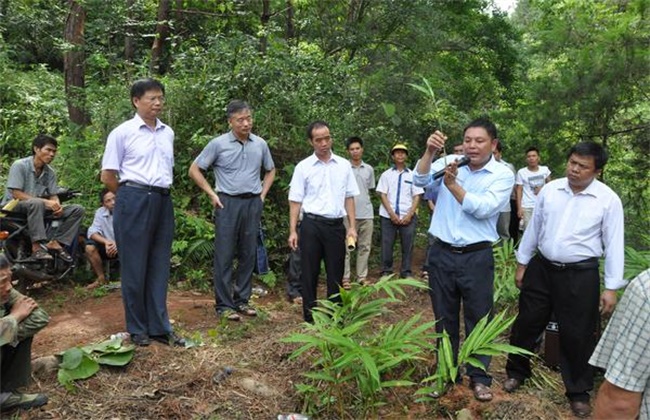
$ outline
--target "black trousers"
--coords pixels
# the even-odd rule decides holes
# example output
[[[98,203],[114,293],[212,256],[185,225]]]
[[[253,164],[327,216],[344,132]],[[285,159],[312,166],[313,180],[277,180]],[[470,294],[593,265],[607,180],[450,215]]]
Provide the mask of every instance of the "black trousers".
[[[301,285],[300,281],[301,275],[301,266],[300,247],[298,249],[291,251],[286,264],[287,284],[286,288],[288,297],[292,300],[297,297],[301,296]]]
[[[593,390],[593,371],[588,361],[596,345],[596,331],[599,314],[598,310],[600,289],[598,268],[588,269],[558,269],[542,261],[539,256],[534,256],[526,270],[519,299],[519,313],[511,331],[510,344],[532,351],[534,350],[536,338],[543,332],[553,312],[559,325],[560,357],[560,367],[567,397],[572,401],[589,401],[588,391]],[[506,366],[507,376],[522,380],[531,377],[530,361],[527,357],[510,355]]]
[[[454,360],[457,360],[460,338],[460,315],[461,301],[463,306],[466,336],[470,334],[479,320],[492,311],[494,271],[493,252],[491,247],[473,252],[458,254],[447,249],[434,242],[430,247],[428,263],[430,295],[436,320],[436,332],[441,333],[444,329],[449,334],[454,355]],[[492,358],[488,356],[476,356],[478,360],[482,362],[486,370],[467,365],[467,375],[475,382],[490,386],[491,378],[486,372]]]
[[[517,215],[517,207],[516,200],[512,199],[510,201],[510,207],[511,211],[510,213],[511,217],[510,218],[509,231],[510,237],[515,245],[519,239],[519,219]]]
[[[5,345],[0,348],[1,355],[0,356],[1,363],[0,380],[0,391],[5,392],[9,392],[14,391],[18,388],[28,385],[31,379],[31,349],[33,337],[28,337],[19,342],[17,346],[13,348],[10,344]]]
[[[305,217],[302,221],[300,227],[299,242],[301,261],[301,292],[303,299],[303,309],[304,321],[313,322],[312,309],[316,306],[318,277],[320,273],[321,261],[324,261],[327,283],[327,297],[333,300],[332,296],[339,293],[343,275],[346,250],[345,245],[345,236],[346,230],[342,222],[334,224]]]

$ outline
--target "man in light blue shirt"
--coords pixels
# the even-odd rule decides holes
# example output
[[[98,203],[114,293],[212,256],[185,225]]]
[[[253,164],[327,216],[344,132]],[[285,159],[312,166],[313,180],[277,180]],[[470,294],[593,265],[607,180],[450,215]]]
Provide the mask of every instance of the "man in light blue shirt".
[[[428,262],[430,294],[437,322],[435,327],[439,333],[445,330],[449,333],[455,357],[457,357],[459,346],[459,311],[462,303],[466,328],[466,336],[470,334],[479,320],[491,312],[493,300],[493,284],[494,274],[492,245],[499,237],[496,230],[496,223],[500,210],[509,199],[514,183],[514,176],[508,168],[495,160],[493,154],[497,144],[497,129],[491,121],[477,118],[464,129],[463,152],[469,159],[469,165],[459,167],[457,160],[461,155],[450,155],[431,163],[434,156],[444,145],[447,137],[438,130],[427,139],[427,147],[415,170],[414,185],[438,190],[438,198],[429,231],[434,238]],[[490,360],[489,356],[478,356],[486,370],[467,365],[467,371],[474,396],[479,402],[492,400],[491,377],[486,373]],[[434,174],[443,169],[445,174],[439,179],[435,179]]]
[[[173,333],[167,309],[167,294],[170,271],[171,252],[174,230],[174,213],[170,190],[173,179],[174,156],[173,151],[174,131],[159,119],[165,100],[164,85],[153,78],[135,81],[131,88],[131,101],[136,110],[135,116],[117,127],[109,134],[102,162],[101,180],[110,191],[116,194],[114,217],[115,236],[121,258],[120,263],[121,287],[125,313],[126,326],[133,343],[140,346],[148,346],[152,339],[167,345],[185,346],[185,340]]]
[[[87,289],[94,289],[106,283],[106,279],[103,266],[103,261],[109,259],[116,259],[118,254],[113,225],[113,211],[115,204],[115,194],[105,188],[100,193],[100,201],[102,206],[96,210],[93,221],[87,232],[87,239],[85,249],[86,257],[97,277],[95,281],[87,286]]]

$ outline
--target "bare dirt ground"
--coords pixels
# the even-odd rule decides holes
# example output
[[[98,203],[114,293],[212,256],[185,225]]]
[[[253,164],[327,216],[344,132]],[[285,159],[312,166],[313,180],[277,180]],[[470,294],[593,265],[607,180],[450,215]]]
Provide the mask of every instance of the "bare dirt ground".
[[[188,349],[172,348],[157,343],[137,349],[133,360],[124,368],[102,367],[96,375],[84,381],[78,381],[76,392],[68,392],[57,382],[56,371],[34,374],[35,383],[28,390],[48,393],[51,402],[39,410],[13,413],[13,418],[30,419],[274,419],[280,413],[301,412],[302,402],[294,387],[303,380],[300,374],[308,368],[305,360],[287,360],[295,346],[281,343],[280,339],[299,329],[302,320],[301,309],[287,301],[282,284],[266,296],[253,301],[260,311],[260,316],[237,322],[220,322],[215,315],[212,294],[189,291],[173,290],[169,292],[168,307],[175,329],[185,336],[202,337],[203,346]],[[457,386],[448,394],[436,402],[416,404],[412,389],[392,390],[387,396],[388,404],[378,411],[377,418],[433,419],[438,418],[548,419],[571,418],[567,403],[559,392],[548,389],[541,390],[530,386],[513,395],[502,392],[504,360],[494,359],[490,370],[494,377],[494,400],[489,403],[477,403],[466,386]],[[69,285],[39,291],[34,295],[52,317],[50,325],[35,337],[32,357],[48,356],[77,345],[83,345],[104,340],[111,334],[124,330],[124,319],[119,288],[99,298]],[[422,311],[425,321],[433,318],[429,297],[423,291],[413,291],[407,300],[391,308],[393,312],[384,322],[413,315]],[[213,383],[213,375],[228,365],[235,371],[220,383]]]

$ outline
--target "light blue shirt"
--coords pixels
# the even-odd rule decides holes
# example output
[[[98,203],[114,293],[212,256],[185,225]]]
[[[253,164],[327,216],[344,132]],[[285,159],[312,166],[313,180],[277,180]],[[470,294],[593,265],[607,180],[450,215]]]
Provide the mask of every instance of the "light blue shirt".
[[[413,181],[416,186],[437,189],[438,195],[436,206],[428,232],[441,240],[455,246],[463,246],[486,241],[495,242],[499,237],[496,228],[496,224],[500,210],[509,199],[514,183],[514,175],[506,166],[499,163],[492,156],[484,167],[473,172],[468,165],[458,168],[457,181],[466,193],[461,205],[443,183],[443,178],[434,181],[432,175],[446,166],[445,164],[461,158],[461,155],[449,155],[432,163],[430,173],[420,174],[414,171]]]
[[[113,215],[106,207],[102,206],[95,211],[94,219],[92,224],[89,228],[87,234],[87,238],[90,239],[93,234],[97,233],[103,237],[110,241],[115,241],[115,237],[113,225]]]
[[[172,185],[174,160],[173,151],[174,133],[171,128],[157,119],[155,131],[147,126],[140,116],[136,114],[133,119],[127,121],[118,126],[109,134],[102,162],[102,170],[114,170],[118,172],[120,182],[131,181],[145,185],[168,188]]]

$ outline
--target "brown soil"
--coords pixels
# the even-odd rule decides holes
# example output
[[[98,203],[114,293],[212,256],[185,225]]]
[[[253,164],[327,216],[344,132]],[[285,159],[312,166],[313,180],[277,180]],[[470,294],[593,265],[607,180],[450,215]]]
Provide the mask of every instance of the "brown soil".
[[[78,383],[75,392],[68,392],[58,383],[55,372],[37,374],[30,390],[44,392],[50,396],[49,404],[38,410],[14,413],[16,418],[58,419],[271,419],[282,413],[301,412],[302,401],[294,386],[304,380],[300,374],[307,366],[305,361],[287,360],[295,346],[279,342],[282,337],[299,330],[302,319],[301,309],[286,300],[282,284],[268,295],[252,302],[260,309],[260,316],[238,322],[219,322],[214,313],[214,303],[212,294],[177,290],[170,291],[168,299],[169,314],[176,330],[187,337],[200,337],[204,345],[188,349],[172,348],[157,343],[137,349],[133,361],[125,368],[103,368],[94,376]],[[494,359],[490,370],[496,380],[493,386],[494,400],[489,403],[477,403],[466,386],[457,386],[440,400],[430,403],[414,403],[413,389],[403,389],[387,394],[388,404],[370,417],[393,418],[457,418],[546,419],[571,418],[568,405],[559,392],[528,387],[513,395],[504,393],[500,387],[504,379],[503,360]],[[33,358],[51,355],[77,345],[83,345],[104,340],[110,335],[125,330],[120,290],[114,290],[101,297],[95,297],[79,288],[64,286],[60,290],[44,289],[34,295],[52,316],[50,325],[36,336],[33,349]],[[414,290],[404,302],[391,308],[394,312],[386,320],[403,318],[422,312],[426,321],[433,318],[428,293]],[[213,375],[226,366],[234,368],[234,373],[216,385],[212,380]],[[423,257],[419,252],[414,261],[420,263]],[[258,386],[252,388],[245,383],[251,380]]]

